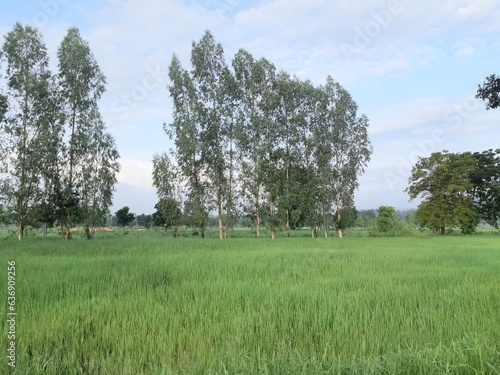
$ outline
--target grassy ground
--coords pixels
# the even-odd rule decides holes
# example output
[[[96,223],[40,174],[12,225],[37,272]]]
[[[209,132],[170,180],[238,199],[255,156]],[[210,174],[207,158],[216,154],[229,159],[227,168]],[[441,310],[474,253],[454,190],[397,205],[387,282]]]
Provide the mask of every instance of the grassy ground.
[[[500,374],[500,236],[464,236],[417,238],[349,238],[339,239],[281,238],[273,241],[269,239],[231,238],[224,241],[189,237],[173,239],[160,232],[122,232],[101,233],[93,241],[30,237],[21,244],[12,239],[0,244],[0,297],[6,302],[8,261],[16,261],[16,367],[12,372],[4,355],[0,360],[0,373],[5,374],[259,374]],[[4,301],[0,307],[0,344],[4,353],[8,347],[7,305]]]

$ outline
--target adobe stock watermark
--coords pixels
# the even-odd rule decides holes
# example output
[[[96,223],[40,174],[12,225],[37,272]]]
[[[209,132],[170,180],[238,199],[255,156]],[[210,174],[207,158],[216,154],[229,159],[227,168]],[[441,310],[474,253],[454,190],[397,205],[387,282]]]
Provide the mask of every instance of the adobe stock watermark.
[[[415,147],[405,156],[401,155],[398,156],[398,166],[392,171],[387,171],[383,174],[389,187],[392,192],[404,190],[408,185],[408,179],[411,174],[411,170],[420,157],[426,157],[435,152],[439,152],[443,150],[445,144],[449,139],[450,134],[459,130],[463,125],[465,120],[471,117],[473,113],[482,108],[482,103],[473,96],[469,96],[458,101],[444,113],[442,118],[444,125],[433,129],[430,135],[425,138],[414,140]]]
[[[395,16],[399,15],[404,9],[402,0],[389,0],[386,8],[378,11],[371,11],[372,17],[363,27],[355,27],[354,29],[355,35],[352,43],[342,43],[339,47],[345,58],[349,58],[353,55],[361,53],[363,49],[367,48],[382,32],[385,29],[390,25]]]
[[[7,274],[8,272],[7,281],[7,323],[8,327],[7,342],[8,347],[7,350],[8,367],[9,366],[13,368],[16,367],[16,345],[17,341],[16,334],[17,314],[16,301],[16,262],[13,260],[7,263]]]
[[[58,15],[62,8],[71,2],[73,0],[38,0],[37,4],[39,8],[39,11],[35,12],[31,17],[27,18],[26,17],[21,20],[24,25],[28,24],[36,28],[40,28],[45,26],[49,23],[50,19],[54,18]]]
[[[131,89],[128,94],[122,94],[119,99],[116,99],[112,104],[112,111],[116,113],[120,119],[125,119],[130,115],[132,111],[137,109],[140,104],[145,102],[153,91],[166,86],[168,74],[168,70],[162,69],[160,65],[156,65],[155,67],[146,67],[146,73],[139,84],[138,84]]]

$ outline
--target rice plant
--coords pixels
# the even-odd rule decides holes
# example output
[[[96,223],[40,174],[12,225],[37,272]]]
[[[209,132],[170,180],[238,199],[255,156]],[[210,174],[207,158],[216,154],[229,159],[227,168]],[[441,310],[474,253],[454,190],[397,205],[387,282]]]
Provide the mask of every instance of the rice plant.
[[[92,241],[70,241],[30,239],[21,243],[10,241],[0,251],[0,294],[5,302],[7,289],[7,261],[15,259],[17,267],[17,359],[15,369],[10,368],[4,356],[0,363],[0,373],[11,374],[341,374],[500,374],[500,322],[500,248],[496,236],[432,238],[353,238],[335,239],[283,238],[278,240],[238,238],[224,240],[189,238],[174,239],[158,233],[152,235],[132,234],[102,237]],[[7,303],[1,305],[1,347],[7,348]]]

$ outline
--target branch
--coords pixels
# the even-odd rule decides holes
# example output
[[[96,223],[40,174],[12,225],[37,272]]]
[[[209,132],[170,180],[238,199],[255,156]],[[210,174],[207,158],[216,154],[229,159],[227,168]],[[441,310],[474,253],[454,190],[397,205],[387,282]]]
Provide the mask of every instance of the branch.
[[[4,240],[6,240],[11,237],[16,233],[17,233],[19,229],[17,229],[10,234],[10,235],[3,239]]]

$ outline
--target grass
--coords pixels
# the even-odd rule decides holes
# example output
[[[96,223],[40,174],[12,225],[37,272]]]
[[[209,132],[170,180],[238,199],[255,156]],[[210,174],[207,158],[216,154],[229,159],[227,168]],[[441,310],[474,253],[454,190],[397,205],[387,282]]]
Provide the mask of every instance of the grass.
[[[2,301],[6,300],[7,261],[14,259],[17,265],[17,365],[14,371],[8,368],[5,356],[0,361],[0,373],[5,374],[286,374],[500,374],[500,249],[498,236],[464,236],[416,238],[349,238],[339,239],[282,238],[272,241],[268,239],[232,238],[226,240],[187,238],[173,239],[160,232],[100,233],[95,241],[30,238],[21,243],[11,239],[0,246],[0,293]],[[0,309],[1,348],[7,348],[6,303]]]

